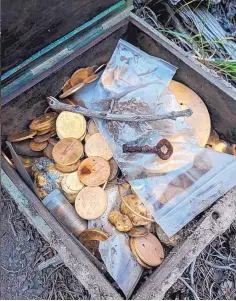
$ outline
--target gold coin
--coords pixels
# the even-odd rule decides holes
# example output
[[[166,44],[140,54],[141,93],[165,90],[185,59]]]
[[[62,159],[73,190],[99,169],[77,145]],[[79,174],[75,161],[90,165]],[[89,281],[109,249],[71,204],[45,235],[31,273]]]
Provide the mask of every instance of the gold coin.
[[[80,181],[78,177],[77,171],[71,173],[66,176],[65,177],[65,183],[70,190],[75,191],[79,191],[83,188],[84,184],[80,182]]]
[[[51,131],[50,130],[51,137],[53,137],[57,135],[56,129],[55,129]]]
[[[51,159],[53,159],[52,154],[53,146],[49,143],[43,151],[43,155]]]
[[[192,126],[197,142],[198,146],[203,147],[205,146],[209,138],[211,129],[211,122],[210,118],[209,113],[205,104],[199,96],[192,90],[186,86],[176,81],[172,80],[168,87],[173,94],[176,98],[182,110],[186,109],[190,109],[194,112],[190,117],[186,117],[185,120],[188,124]]]
[[[157,266],[161,264],[163,262],[164,258],[164,251],[162,246],[160,242],[153,234],[149,233],[149,234],[143,237],[135,238],[133,238],[134,241],[134,245],[138,255],[142,261],[146,264],[150,266]]]
[[[78,175],[81,182],[88,186],[98,186],[103,184],[108,180],[110,173],[110,167],[108,161],[100,157],[91,157],[84,159],[81,163],[78,169]]]
[[[112,158],[112,160],[111,158],[109,162],[110,168],[110,175],[108,179],[108,181],[111,181],[117,176],[118,172],[119,169],[117,164],[115,160]]]
[[[61,187],[65,193],[70,194],[76,194],[74,193],[78,194],[78,193],[82,188],[79,190],[72,190],[67,186],[66,182],[66,178],[68,174],[64,176],[61,182]]]
[[[66,165],[61,165],[57,163],[55,164],[55,168],[61,172],[64,173],[69,173],[73,172],[77,170],[80,164],[80,159],[79,161],[71,165],[65,166]]]
[[[7,156],[2,150],[1,153],[1,154],[9,164],[11,167],[15,169],[15,165],[14,164]]]
[[[131,237],[129,241],[130,243],[130,248],[136,259],[139,264],[143,267],[147,269],[151,269],[151,266],[147,265],[138,255],[136,250],[134,242],[134,238]]]
[[[73,138],[77,139],[81,138],[84,134],[86,130],[86,121],[83,115],[75,113],[65,111],[60,113],[56,121],[56,128],[58,136],[60,139],[67,138]]]
[[[97,74],[93,74],[89,76],[85,79],[84,80],[83,82],[86,84],[88,84],[94,82],[96,79],[97,81],[98,75]]]
[[[49,138],[48,141],[51,145],[55,146],[59,141],[58,139],[54,138]]]
[[[90,252],[91,253],[97,258],[100,260],[101,260],[99,250],[99,246],[100,242],[99,241],[91,240],[87,240],[89,241],[85,241],[82,243]]]
[[[50,122],[49,122],[43,126],[39,126],[36,128],[34,129],[37,130],[37,135],[39,135],[39,132],[41,136],[43,131],[45,132],[44,134],[55,129],[56,122],[55,120]]]
[[[83,87],[85,85],[82,81],[82,83],[80,83],[74,86],[59,96],[60,99],[63,99],[71,95]]]
[[[31,140],[29,144],[30,149],[37,152],[37,151],[41,151],[45,149],[47,147],[48,143],[47,141],[39,143],[37,143],[32,140]]]
[[[110,90],[111,87],[114,81],[115,73],[115,69],[111,69],[110,67],[110,69],[103,73],[101,77],[101,81],[104,87],[105,87]]]
[[[45,129],[45,127],[49,127],[48,126],[53,124],[55,119],[57,118],[58,114],[59,113],[54,112],[50,112],[38,117],[38,118],[35,119],[30,123],[29,128],[34,130]]]
[[[129,232],[126,233],[131,237],[135,237],[134,238],[146,236],[149,232],[150,231],[146,228],[141,226],[140,227],[136,227],[132,228]]]
[[[33,138],[34,142],[39,143],[47,141],[51,136],[51,133],[49,133],[42,135],[38,135]]]
[[[105,160],[109,160],[111,159],[113,155],[109,148],[108,144],[107,144],[102,135],[103,134],[97,133],[93,135],[87,140],[87,141],[85,145],[85,152],[88,157],[95,156],[101,157],[105,159]]]
[[[60,100],[60,102],[71,105],[76,106],[77,106],[77,103],[74,101],[70,99],[65,98],[65,99]]]
[[[107,64],[106,63],[101,65],[94,71],[95,75],[97,73],[106,67]]]
[[[82,143],[78,140],[73,138],[67,138],[60,140],[53,148],[52,155],[55,162],[61,165],[71,165],[75,163],[80,159],[82,154],[83,154],[83,147]]]
[[[51,132],[51,128],[46,128],[48,129],[44,130],[37,131],[37,136],[44,135],[50,132]]]
[[[91,118],[88,122],[87,127],[88,133],[91,135],[98,133],[99,133],[99,131],[95,123]]]
[[[33,130],[22,130],[24,131],[16,132],[8,136],[7,139],[10,142],[15,142],[22,141],[27,139],[32,138],[37,134],[37,131]]]
[[[101,216],[105,211],[107,207],[107,197],[106,193],[102,188],[98,187],[84,187],[78,194],[75,201],[75,208],[78,215],[83,218],[87,220],[90,220],[95,219]]]
[[[86,133],[86,135],[84,139],[85,139],[85,144],[87,141],[87,140],[92,136],[88,133]]]
[[[72,76],[71,75],[70,83],[72,87],[78,84],[83,82],[89,75],[90,70],[86,68],[82,68],[74,72]]]
[[[65,92],[67,91],[72,87],[70,83],[70,79],[68,79],[62,88],[62,91]]]
[[[68,194],[76,194],[74,193],[78,194],[79,190],[77,193],[77,191],[73,191],[68,188],[65,182],[65,178],[64,176],[61,182],[61,187],[64,192]]]
[[[79,235],[79,239],[82,243],[86,241],[96,240],[97,241],[104,241],[108,239],[109,237],[109,235],[108,234],[104,232],[99,229],[95,228],[90,228],[85,230]]]
[[[95,67],[87,67],[86,69],[88,73],[88,76],[92,75],[94,72]]]

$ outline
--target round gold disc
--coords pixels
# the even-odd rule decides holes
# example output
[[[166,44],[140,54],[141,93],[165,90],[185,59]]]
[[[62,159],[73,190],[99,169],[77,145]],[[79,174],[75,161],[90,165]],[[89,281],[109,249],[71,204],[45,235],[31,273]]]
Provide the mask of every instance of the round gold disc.
[[[106,63],[101,65],[94,71],[95,75],[97,73],[106,67],[107,64]]]
[[[88,73],[88,76],[92,75],[94,72],[95,67],[87,67],[86,69]]]
[[[72,87],[70,83],[70,79],[68,80],[67,80],[62,88],[62,91],[65,92],[67,91]]]
[[[151,267],[144,262],[138,255],[135,247],[134,238],[131,237],[129,241],[130,243],[130,248],[135,257],[137,261],[141,266],[145,268],[150,269]]]
[[[104,232],[99,229],[95,228],[90,228],[85,230],[80,234],[79,239],[81,242],[94,240],[99,241],[104,241],[108,239],[109,237],[109,235],[108,234]]]
[[[108,181],[111,181],[117,176],[118,172],[119,169],[117,164],[115,160],[112,158],[112,160],[111,158],[109,162],[110,168],[110,175],[108,179]]]
[[[54,138],[49,138],[48,141],[51,145],[55,146],[59,141],[58,139]],[[50,135],[50,137],[51,137],[51,136]]]
[[[86,133],[85,140],[85,144],[91,136],[89,133]]]
[[[59,171],[63,173],[70,173],[76,171],[77,171],[78,168],[80,164],[80,159],[79,161],[73,164],[65,166],[66,165],[61,165],[57,163],[55,164],[55,168]]]
[[[90,70],[87,68],[82,68],[78,70],[73,73],[70,80],[70,83],[72,87],[84,81],[90,74]]]
[[[163,262],[164,258],[164,251],[162,246],[158,239],[152,234],[150,233],[144,237],[134,238],[134,242],[135,248],[139,257],[148,265],[151,266],[157,266],[161,264]]]
[[[108,180],[110,173],[110,167],[108,161],[100,157],[89,157],[82,161],[78,169],[78,175],[81,182],[88,186],[98,186],[103,184]]]
[[[52,154],[53,147],[49,142],[48,144],[44,150],[43,151],[43,155],[51,159],[53,159]]]
[[[80,182],[80,181],[78,177],[77,171],[71,173],[66,176],[65,177],[65,183],[70,190],[75,191],[79,191],[83,188],[84,184]]]
[[[70,99],[64,98],[66,99],[62,99],[59,101],[65,104],[74,105],[72,106],[77,106],[77,103],[74,101]]]
[[[87,141],[85,145],[85,152],[88,157],[94,156],[98,156],[104,158],[105,160],[109,160],[111,159],[113,155],[109,148],[108,144],[107,144],[102,135],[103,134],[97,133],[93,135],[87,140]]]
[[[8,136],[7,139],[10,142],[15,142],[22,141],[27,139],[32,138],[37,134],[37,131],[33,130],[22,130],[24,131],[16,132]]]
[[[44,130],[43,130],[38,131],[37,129],[37,136],[44,135],[50,132],[51,132],[51,127],[48,128]]]
[[[47,141],[39,143],[37,143],[32,140],[31,140],[29,144],[30,149],[37,152],[37,151],[41,151],[45,149],[47,147],[48,143]]]
[[[205,146],[209,138],[211,129],[211,122],[210,118],[209,113],[205,104],[199,96],[192,90],[186,86],[176,81],[172,80],[169,85],[168,89],[169,88],[176,98],[182,110],[187,109],[191,109],[194,113],[189,117],[185,117],[185,121],[193,127],[198,146],[203,147]]]
[[[141,237],[148,235],[149,231],[147,228],[140,226],[138,227],[134,227],[128,232],[127,233],[129,236],[134,238]]]
[[[47,141],[51,136],[51,133],[46,133],[48,134],[41,135],[37,135],[33,138],[34,142],[39,143]]]
[[[59,114],[59,115],[56,121],[56,128],[58,136],[62,139],[65,138],[73,138],[77,139],[81,138],[84,134],[86,130],[86,121],[83,115],[71,112],[64,111]]]
[[[88,122],[87,126],[88,132],[91,136],[92,135],[98,133],[99,133],[99,131],[95,123],[91,118]]]
[[[55,162],[61,165],[71,165],[77,162],[81,157],[83,153],[83,147],[82,143],[78,140],[74,138],[67,138],[60,140],[53,148],[52,155]]]
[[[98,187],[84,187],[78,194],[75,201],[75,208],[78,215],[83,218],[87,220],[90,220],[95,219],[99,217],[103,214],[107,207],[107,197],[106,193],[102,188]]]
[[[97,81],[98,75],[97,74],[93,74],[89,76],[85,79],[84,80],[83,82],[86,84],[88,84],[94,82],[96,79]]]
[[[1,154],[9,164],[11,167],[15,169],[14,163],[11,161],[3,151],[1,151]]]
[[[74,86],[65,92],[60,95],[59,98],[62,99],[66,98],[82,88],[85,84],[82,82]]]
[[[77,190],[73,190],[69,188],[66,182],[66,179],[69,174],[66,174],[63,178],[61,182],[61,187],[65,193],[70,194],[76,194],[74,193],[78,194],[78,192],[82,189],[83,185],[81,185],[81,188]]]
[[[58,113],[54,112],[50,112],[38,117],[31,122],[29,126],[30,129],[37,130],[42,129],[48,126],[53,124],[58,115]]]

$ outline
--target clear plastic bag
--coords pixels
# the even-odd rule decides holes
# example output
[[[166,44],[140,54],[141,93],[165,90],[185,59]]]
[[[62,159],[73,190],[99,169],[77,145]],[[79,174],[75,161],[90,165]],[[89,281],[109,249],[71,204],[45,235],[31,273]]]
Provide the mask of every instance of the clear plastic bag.
[[[113,278],[124,293],[128,299],[129,298],[134,288],[138,282],[142,274],[143,269],[138,263],[130,249],[129,244],[129,239],[127,235],[117,232],[117,234],[112,235],[105,241],[100,242],[99,247],[99,251],[108,271]]]
[[[139,197],[168,236],[172,236],[197,215],[211,205],[214,201],[236,185],[236,177],[232,175],[236,165],[236,158],[230,155],[215,152],[209,149],[197,147],[194,130],[182,117],[175,120],[166,120],[147,122],[124,122],[95,120],[99,129],[113,152],[115,160]],[[174,96],[169,90],[167,86],[175,72],[175,68],[166,62],[150,56],[126,42],[120,40],[107,67],[103,73],[93,92],[93,98],[83,99],[89,108],[100,111],[112,111],[112,113],[135,113],[141,116],[147,114],[163,114],[173,111],[181,110]],[[127,143],[141,145],[156,145],[161,138],[166,138],[172,143],[174,151],[170,159],[163,161],[155,154],[131,154],[123,153],[122,145]],[[111,105],[106,98],[128,91],[123,97]],[[130,87],[146,84],[148,85],[130,92]]]

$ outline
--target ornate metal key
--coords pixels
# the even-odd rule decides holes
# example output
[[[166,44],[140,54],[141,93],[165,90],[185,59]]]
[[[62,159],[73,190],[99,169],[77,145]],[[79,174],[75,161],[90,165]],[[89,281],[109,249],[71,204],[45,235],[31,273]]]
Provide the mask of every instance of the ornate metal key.
[[[166,139],[161,139],[157,144],[156,146],[142,145],[144,146],[130,145],[124,144],[123,147],[123,152],[126,153],[156,153],[162,160],[166,160],[170,158],[173,153],[173,147],[170,142]],[[166,152],[161,149],[164,147],[166,147],[167,151]]]

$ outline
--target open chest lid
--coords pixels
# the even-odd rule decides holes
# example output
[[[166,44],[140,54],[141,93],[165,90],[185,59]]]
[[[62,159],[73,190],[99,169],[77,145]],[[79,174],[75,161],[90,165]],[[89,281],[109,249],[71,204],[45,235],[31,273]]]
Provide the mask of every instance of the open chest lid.
[[[37,54],[39,56],[44,54],[45,47],[47,47],[53,43],[57,43],[59,39],[63,39],[64,36],[76,30],[82,30],[87,28],[92,24],[105,17],[112,12],[125,5],[125,0],[99,0],[95,1],[91,0],[76,1],[66,0],[30,0],[26,1],[22,0],[2,0],[2,67],[3,79],[14,73],[15,69],[18,70],[20,65],[26,65],[28,61],[32,61]]]

